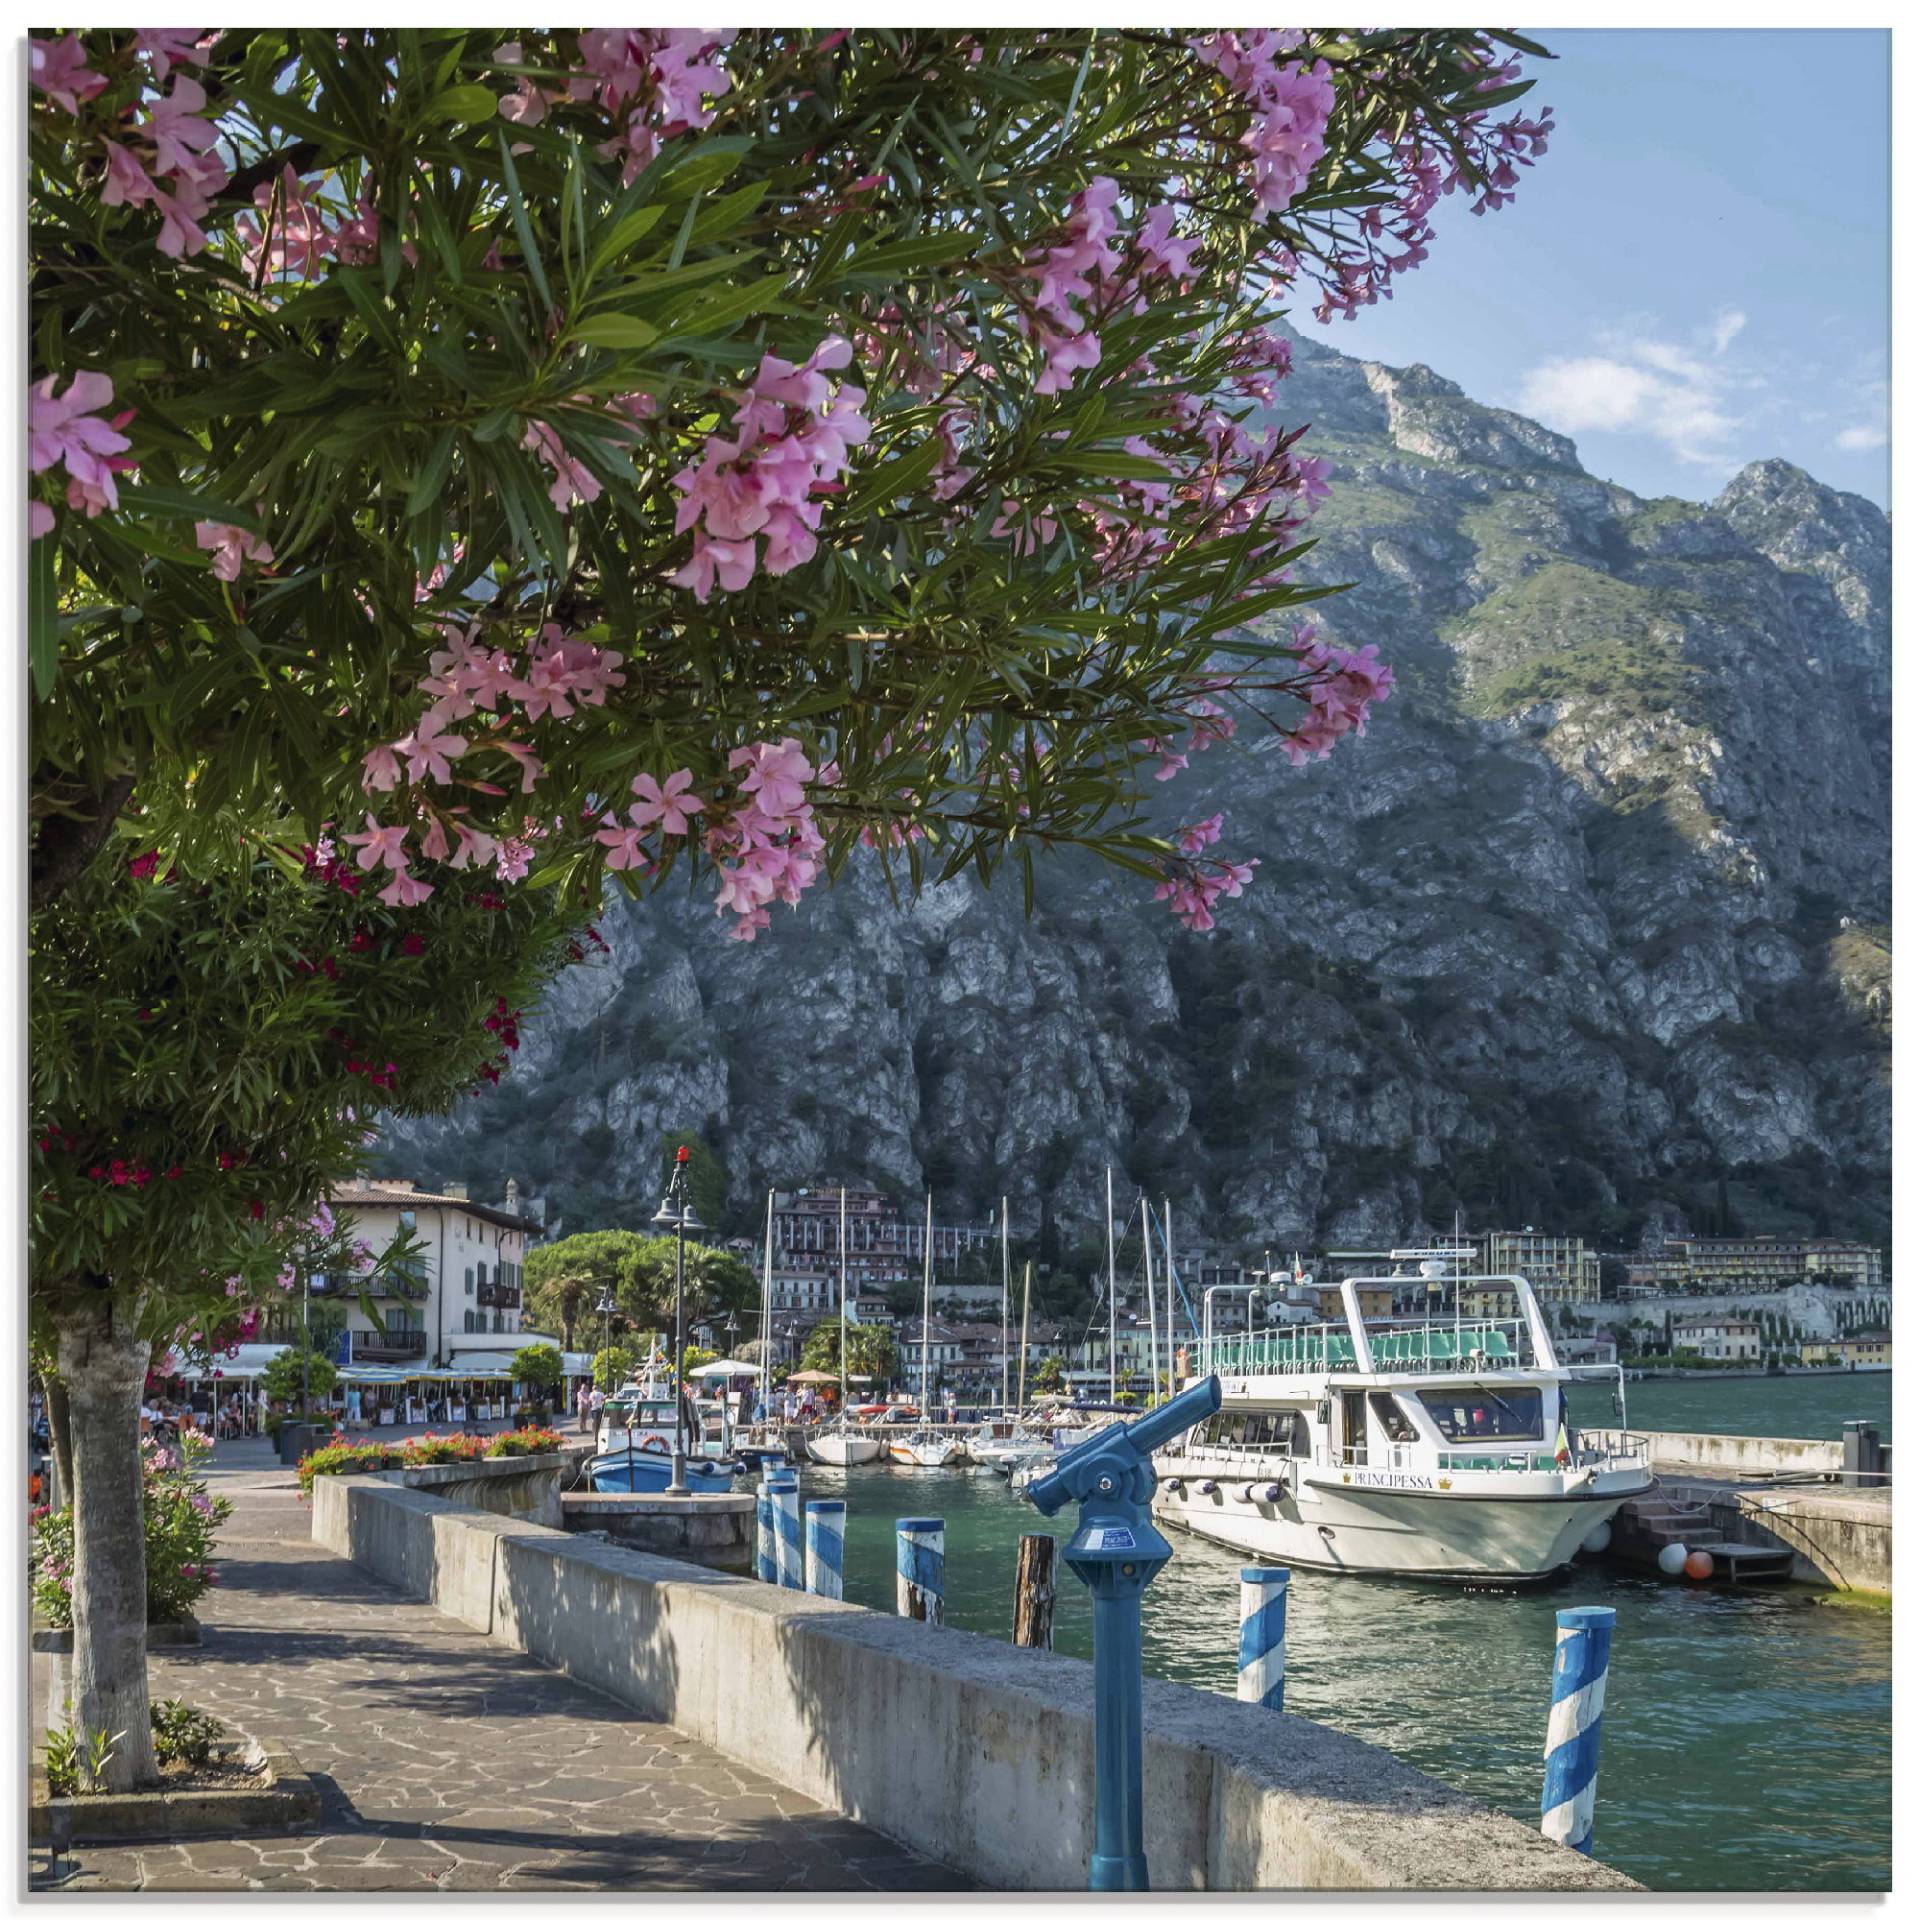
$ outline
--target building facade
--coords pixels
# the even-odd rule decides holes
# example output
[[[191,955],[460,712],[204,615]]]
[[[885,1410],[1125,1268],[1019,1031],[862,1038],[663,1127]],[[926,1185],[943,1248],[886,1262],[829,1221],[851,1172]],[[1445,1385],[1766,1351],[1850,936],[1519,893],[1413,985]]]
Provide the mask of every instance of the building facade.
[[[523,1329],[525,1250],[537,1223],[519,1210],[517,1184],[509,1180],[503,1205],[472,1200],[463,1190],[427,1191],[406,1180],[382,1179],[351,1183],[330,1194],[331,1207],[376,1254],[407,1234],[420,1243],[413,1257],[372,1287],[361,1287],[351,1275],[316,1277],[314,1295],[334,1298],[346,1308],[347,1324],[341,1358],[348,1363],[446,1366],[461,1352],[510,1352],[547,1338]]]
[[[1668,1240],[1658,1254],[1638,1256],[1628,1263],[1628,1282],[1663,1291],[1727,1292],[1738,1291],[1771,1292],[1810,1282],[1874,1289],[1884,1284],[1884,1263],[1878,1246],[1831,1240],[1797,1240],[1772,1235],[1739,1238],[1692,1237]]]
[[[1672,1330],[1672,1345],[1675,1352],[1690,1351],[1705,1359],[1721,1361],[1758,1361],[1762,1358],[1763,1330],[1758,1322],[1733,1318],[1705,1318],[1689,1321],[1676,1318]]]
[[[875,1189],[846,1189],[847,1237],[846,1262],[850,1299],[883,1292],[899,1282],[922,1280],[926,1235],[924,1212],[902,1206],[891,1196]],[[773,1230],[777,1261],[790,1270],[839,1273],[840,1264],[839,1235],[841,1192],[837,1186],[826,1185],[774,1194]],[[933,1225],[933,1252],[936,1283],[943,1265],[951,1275],[965,1257],[999,1249],[998,1220],[981,1225]]]

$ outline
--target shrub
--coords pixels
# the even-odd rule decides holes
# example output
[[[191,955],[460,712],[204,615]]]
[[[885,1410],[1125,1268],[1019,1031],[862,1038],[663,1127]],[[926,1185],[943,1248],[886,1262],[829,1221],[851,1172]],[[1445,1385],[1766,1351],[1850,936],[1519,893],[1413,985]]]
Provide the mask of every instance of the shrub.
[[[472,1434],[425,1435],[402,1443],[388,1441],[338,1442],[315,1450],[300,1461],[298,1472],[302,1497],[310,1497],[314,1478],[321,1474],[355,1474],[551,1452],[563,1445],[562,1436],[549,1427],[507,1431],[488,1438]]]
[[[231,1514],[231,1502],[210,1494],[193,1470],[209,1446],[203,1437],[188,1431],[177,1450],[148,1439],[142,1441],[148,1622],[176,1622],[190,1617],[197,1600],[219,1580],[211,1563],[216,1532]],[[33,1523],[31,1538],[32,1589],[35,1604],[55,1629],[68,1630],[72,1624],[73,1533],[71,1507],[42,1513]]]
[[[211,1715],[178,1699],[150,1703],[150,1720],[156,1761],[163,1766],[177,1760],[192,1766],[203,1766],[210,1757],[214,1743],[225,1735],[225,1727]]]

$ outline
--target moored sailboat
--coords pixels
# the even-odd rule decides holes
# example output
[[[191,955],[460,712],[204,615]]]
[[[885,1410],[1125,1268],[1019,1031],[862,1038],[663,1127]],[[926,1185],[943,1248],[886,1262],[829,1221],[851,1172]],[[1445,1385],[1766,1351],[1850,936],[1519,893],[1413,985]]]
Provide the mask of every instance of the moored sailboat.
[[[889,1437],[885,1453],[891,1464],[914,1467],[942,1467],[964,1463],[967,1448],[955,1434],[935,1428],[927,1418],[927,1410],[932,1404],[932,1378],[930,1364],[930,1323],[933,1232],[933,1200],[928,1192],[923,1255],[923,1331],[921,1351],[919,1424],[905,1434]]]
[[[825,1429],[807,1436],[805,1444],[808,1457],[818,1464],[847,1467],[869,1463],[879,1458],[881,1447],[878,1437],[851,1424],[847,1410],[847,1238],[846,1189],[840,1188],[839,1217],[839,1382],[838,1411],[834,1419]]]

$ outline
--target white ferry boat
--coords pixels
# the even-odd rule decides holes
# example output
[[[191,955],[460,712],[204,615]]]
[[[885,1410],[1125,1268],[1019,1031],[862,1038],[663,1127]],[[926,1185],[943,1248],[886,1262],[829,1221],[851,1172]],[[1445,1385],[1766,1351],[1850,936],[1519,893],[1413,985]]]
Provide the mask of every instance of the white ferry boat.
[[[1566,1418],[1564,1388],[1575,1376],[1611,1376],[1624,1428],[1624,1390],[1619,1369],[1563,1366],[1530,1285],[1520,1276],[1459,1275],[1429,1257],[1412,1273],[1398,1255],[1394,1273],[1311,1290],[1338,1299],[1338,1318],[1215,1336],[1208,1299],[1196,1371],[1219,1373],[1223,1398],[1220,1413],[1156,1455],[1155,1519],[1264,1559],[1340,1572],[1517,1583],[1551,1577],[1630,1499],[1653,1484],[1644,1447],[1584,1445]],[[1460,1307],[1469,1289],[1479,1304],[1504,1287],[1518,1308],[1511,1317],[1466,1317]]]

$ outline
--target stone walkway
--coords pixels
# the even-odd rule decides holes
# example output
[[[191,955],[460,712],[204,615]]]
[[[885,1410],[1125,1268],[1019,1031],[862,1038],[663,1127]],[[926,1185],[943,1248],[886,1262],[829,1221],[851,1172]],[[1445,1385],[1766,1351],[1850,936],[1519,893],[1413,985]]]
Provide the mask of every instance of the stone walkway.
[[[541,1891],[586,1890],[881,1892],[913,1895],[968,1887],[966,1879],[507,1649],[312,1545],[291,1472],[231,1457],[209,1476],[237,1509],[221,1537],[222,1586],[203,1603],[205,1646],[151,1657],[154,1698],[181,1696],[236,1725],[281,1737],[322,1781],[324,1816],[300,1834],[117,1847],[77,1846],[63,1887],[78,1891]],[[34,1750],[43,1740],[47,1661],[34,1657]],[[49,1863],[39,1842],[30,1857],[37,1879]]]

